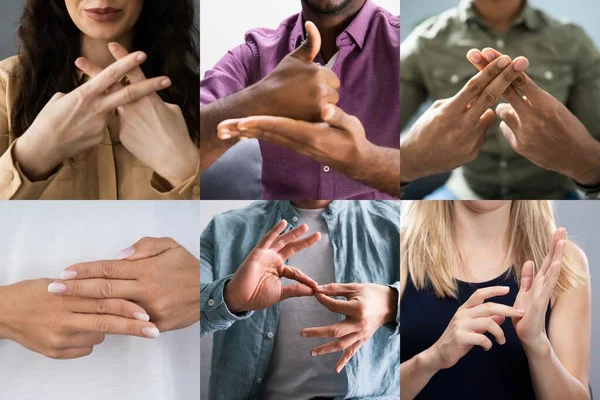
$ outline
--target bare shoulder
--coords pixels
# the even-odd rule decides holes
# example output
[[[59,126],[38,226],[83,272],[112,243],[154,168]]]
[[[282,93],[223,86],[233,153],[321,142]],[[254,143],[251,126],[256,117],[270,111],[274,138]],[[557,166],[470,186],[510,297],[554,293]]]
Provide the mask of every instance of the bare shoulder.
[[[565,249],[567,253],[571,256],[574,262],[574,267],[578,268],[579,271],[583,273],[587,276],[589,276],[589,265],[587,257],[584,251],[575,243],[571,241],[567,241],[566,249]]]

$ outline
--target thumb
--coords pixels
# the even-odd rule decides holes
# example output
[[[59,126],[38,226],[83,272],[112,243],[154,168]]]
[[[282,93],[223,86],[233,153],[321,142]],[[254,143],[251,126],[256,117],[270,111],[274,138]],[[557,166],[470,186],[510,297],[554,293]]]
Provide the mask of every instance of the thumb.
[[[118,253],[117,258],[132,261],[156,256],[168,250],[180,247],[180,245],[171,238],[160,238],[144,237],[138,241],[132,246]]]
[[[296,283],[294,284],[282,286],[281,297],[281,301],[290,298],[294,297],[298,297],[313,296],[314,293],[313,289],[301,283]]]
[[[355,132],[362,129],[362,125],[359,119],[355,117],[344,112],[342,109],[335,105],[331,104],[328,104],[324,106],[323,105],[321,114],[323,121],[332,127],[351,132]]]
[[[320,51],[321,45],[321,37],[319,32],[316,26],[313,22],[308,21],[305,23],[305,27],[307,34],[307,38],[291,55],[291,56],[304,61],[308,62],[312,62],[316,57]]]
[[[487,109],[480,118],[476,126],[477,132],[481,134],[482,136],[489,129],[494,122],[496,114],[495,114],[493,110],[489,109]]]
[[[521,275],[520,291],[527,292],[532,286],[534,275],[534,265],[533,261],[526,261],[522,268]]]

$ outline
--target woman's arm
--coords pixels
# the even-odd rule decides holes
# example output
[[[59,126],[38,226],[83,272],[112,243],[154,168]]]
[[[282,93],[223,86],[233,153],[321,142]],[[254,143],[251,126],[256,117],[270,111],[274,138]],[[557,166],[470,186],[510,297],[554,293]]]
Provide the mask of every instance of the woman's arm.
[[[433,352],[432,348],[429,348],[409,360],[402,363],[400,369],[401,394],[400,398],[404,400],[411,400],[415,398],[431,379],[439,370],[435,365],[434,360]]]
[[[589,281],[589,270],[587,258],[580,248],[570,242],[566,248],[575,255],[576,262],[588,278],[585,286],[572,289],[558,297],[552,310],[548,335],[539,347],[525,349],[529,363],[530,371],[536,395],[539,400],[560,400],[564,399],[581,400],[589,400],[590,396],[588,388],[591,327],[591,291]]]

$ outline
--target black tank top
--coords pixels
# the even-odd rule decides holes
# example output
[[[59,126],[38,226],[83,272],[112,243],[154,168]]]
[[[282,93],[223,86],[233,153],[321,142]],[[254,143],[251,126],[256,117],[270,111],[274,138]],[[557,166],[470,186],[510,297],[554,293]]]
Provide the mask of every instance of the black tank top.
[[[463,400],[478,399],[493,400],[529,400],[535,397],[526,355],[515,331],[511,319],[507,318],[501,326],[507,339],[505,345],[499,345],[490,334],[486,334],[492,341],[493,345],[491,350],[487,352],[479,346],[475,346],[451,368],[439,371],[428,383],[414,400],[458,399]],[[459,307],[479,288],[494,286],[510,286],[510,291],[508,295],[487,299],[489,301],[512,306],[519,290],[516,280],[503,274],[502,276],[487,282],[474,284],[458,281],[458,299],[438,299],[431,288],[421,291],[417,290],[409,276],[401,303],[401,362],[406,361],[430,347],[439,339]],[[546,314],[546,330],[548,330],[550,306]]]

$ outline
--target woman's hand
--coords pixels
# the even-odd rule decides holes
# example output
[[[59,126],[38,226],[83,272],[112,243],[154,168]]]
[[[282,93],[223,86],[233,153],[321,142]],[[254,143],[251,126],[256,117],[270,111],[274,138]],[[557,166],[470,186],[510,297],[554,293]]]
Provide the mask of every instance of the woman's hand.
[[[545,326],[546,311],[560,274],[562,259],[566,243],[566,231],[563,227],[555,231],[550,249],[539,271],[534,275],[534,265],[533,261],[527,261],[522,268],[520,289],[515,301],[514,306],[526,311],[524,316],[515,318],[512,321],[518,336],[522,343],[525,350],[536,352],[542,351],[547,348],[548,342]]]
[[[117,299],[99,300],[71,297],[57,297],[48,292],[53,289],[48,278],[21,282],[0,288],[0,338],[12,340],[28,349],[56,359],[68,359],[86,356],[92,353],[93,347],[102,343],[106,334],[120,334],[154,338],[158,336],[158,331],[153,323],[148,322],[148,316],[143,308],[131,302]]]
[[[262,239],[258,244],[248,255],[231,280],[226,284],[224,294],[225,302],[230,311],[236,313],[254,310],[262,310],[291,297],[312,296],[317,286],[316,282],[296,268],[284,264],[284,261],[296,253],[311,246],[320,239],[320,233],[315,233],[307,237],[299,238],[308,231],[308,226],[304,224],[280,236],[287,225],[286,221],[282,220],[269,232]],[[284,286],[282,282],[283,277],[297,281],[298,283]]]
[[[146,96],[138,98],[118,108],[118,113],[120,124],[120,141],[135,157],[175,187],[195,175],[199,160],[199,150],[192,140],[181,110],[177,105],[165,103],[156,93],[150,93]],[[111,43],[108,48],[117,60],[125,59],[130,56],[126,49],[117,43]],[[141,68],[137,67],[126,74],[132,85],[147,80]],[[81,70],[90,76],[96,76],[102,73],[102,69],[87,60],[79,66]]]
[[[143,52],[135,52],[115,62],[89,81],[67,94],[57,93],[45,106],[29,128],[17,141],[14,148],[15,158],[26,175],[33,180],[45,179],[58,165],[67,159],[84,153],[92,149],[101,142],[106,128],[115,111],[119,107],[145,97],[169,86],[171,82],[165,77],[140,80],[129,86],[110,93],[107,90],[147,59]],[[80,64],[83,59],[78,59],[75,64]]]
[[[439,340],[426,351],[425,358],[433,370],[440,370],[452,367],[475,346],[480,346],[489,352],[493,343],[483,334],[488,332],[494,336],[497,343],[504,344],[506,340],[501,325],[506,318],[523,317],[524,311],[519,309],[500,304],[489,302],[484,303],[485,300],[493,297],[506,295],[509,291],[509,287],[495,286],[477,290],[457,311]]]
[[[55,281],[56,293],[60,295],[93,298],[115,298],[131,300],[145,308],[151,320],[161,332],[184,328],[198,321],[200,313],[200,268],[198,259],[171,238],[142,238],[131,247],[122,252],[123,260],[105,260],[76,264],[65,269],[62,275],[66,280]]]
[[[315,296],[317,300],[331,311],[346,316],[343,321],[329,326],[308,328],[301,330],[301,337],[324,338],[338,338],[331,342],[311,349],[311,356],[317,356],[334,352],[345,351],[335,367],[336,373],[339,373],[365,342],[369,340],[378,329],[386,323],[395,321],[397,313],[398,293],[395,289],[387,286],[369,283],[363,284],[354,283],[346,284],[331,283],[319,287]],[[347,301],[333,299],[328,296],[339,296],[346,297]]]

